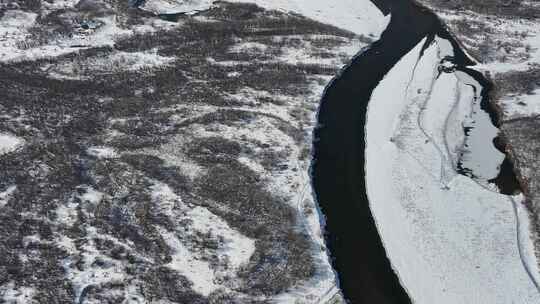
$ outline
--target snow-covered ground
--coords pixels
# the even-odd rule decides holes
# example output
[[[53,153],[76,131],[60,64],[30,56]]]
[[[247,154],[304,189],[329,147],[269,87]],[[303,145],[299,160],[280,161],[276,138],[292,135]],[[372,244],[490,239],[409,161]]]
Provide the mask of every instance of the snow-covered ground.
[[[174,57],[167,57],[158,55],[155,50],[148,52],[136,52],[132,53],[126,52],[118,52],[106,57],[89,59],[84,58],[60,65],[44,65],[41,69],[47,72],[51,77],[59,79],[87,79],[92,76],[100,74],[104,74],[125,71],[134,71],[145,68],[149,69],[158,67],[162,67],[174,61]]]
[[[477,69],[486,73],[490,73],[496,78],[501,75],[500,83],[504,82],[504,74],[517,71],[522,72],[526,72],[530,69],[537,69],[540,62],[540,27],[537,21],[528,21],[508,19],[503,19],[497,24],[490,25],[494,27],[506,29],[501,35],[501,41],[509,40],[510,33],[522,33],[520,42],[522,43],[525,49],[520,52],[527,54],[520,59],[505,61],[498,60],[491,62],[480,64]],[[498,103],[502,106],[504,120],[525,117],[535,116],[540,114],[540,89],[536,88],[528,92],[502,92],[505,94]],[[523,78],[521,82],[533,82],[538,80]],[[483,22],[487,22],[481,19]]]
[[[259,19],[243,16],[241,22],[254,24],[240,37],[221,41],[222,34],[212,24],[238,25],[234,22],[201,15],[176,23],[169,23],[137,10],[125,12],[107,1],[95,1],[104,4],[105,14],[90,18],[101,26],[85,30],[80,21],[88,16],[74,0],[43,4],[43,11],[24,12],[18,8],[11,10],[0,19],[0,62],[10,69],[13,64],[36,69],[36,77],[59,85],[55,94],[74,94],[75,98],[67,98],[62,123],[84,120],[93,126],[100,124],[100,133],[82,137],[80,157],[99,184],[72,186],[48,207],[51,218],[44,223],[53,233],[48,239],[36,234],[25,237],[24,245],[41,244],[61,250],[62,256],[47,261],[56,267],[55,277],[68,283],[53,287],[66,292],[53,297],[98,304],[100,297],[111,299],[124,297],[134,303],[143,303],[151,297],[175,299],[161,289],[183,286],[187,295],[216,301],[222,292],[236,299],[270,301],[278,303],[326,303],[339,293],[324,242],[322,217],[314,200],[309,177],[311,131],[315,127],[318,102],[333,74],[370,40],[377,38],[388,22],[370,1],[327,3],[320,1],[251,1],[266,8],[280,10],[269,17],[257,10],[265,23],[262,34],[253,35],[248,31],[257,28]],[[262,195],[269,205],[258,216],[264,220],[267,213],[292,210],[293,221],[284,217],[273,220],[279,228],[289,225],[291,242],[267,240],[241,226],[242,221],[230,216],[238,211],[197,188],[209,187],[202,183],[216,165],[199,161],[204,151],[189,152],[205,140],[222,139],[212,149],[226,149],[220,157],[228,156],[225,144],[241,146],[242,153],[228,162],[248,169],[239,173],[257,177],[256,195]],[[32,159],[30,144],[48,150],[48,145],[61,147],[47,154],[51,159],[35,161],[36,169],[23,177],[36,182],[35,173],[47,176],[58,167],[53,156],[72,153],[59,136],[53,140],[37,134],[46,123],[42,123],[15,143],[13,136],[0,137],[0,154],[15,158],[13,151],[22,146],[21,158]],[[158,13],[193,12],[210,7],[210,1],[147,1],[143,8]],[[18,303],[43,295],[44,288],[28,289],[19,278],[0,287],[0,298]],[[31,190],[11,182],[0,190],[0,208],[16,214],[23,212],[16,199]],[[292,12],[346,29],[358,35],[316,23],[304,33],[279,22],[274,24],[278,15],[304,26],[312,21],[285,12]],[[216,36],[213,42],[227,44],[226,48],[208,51],[198,37],[183,37],[182,27]],[[34,117],[23,116],[25,104],[0,103],[11,110],[5,118],[15,124]],[[49,35],[43,16],[65,23],[71,35]],[[145,136],[163,140],[145,148],[131,148],[128,144]],[[169,30],[185,41],[160,41]],[[189,44],[202,48],[206,58],[189,49],[175,52]],[[212,98],[200,93],[210,92],[214,83],[224,90]],[[106,79],[83,96],[77,95],[99,78]],[[169,88],[163,85],[169,73],[179,80]],[[141,168],[146,157],[161,168]],[[108,92],[109,79],[125,85]],[[186,178],[189,189],[179,189],[179,176]],[[247,73],[260,77],[263,85],[245,77]],[[78,178],[61,175],[60,185]],[[87,127],[66,127],[67,132],[79,132]],[[262,281],[253,287],[244,276]],[[27,266],[31,257],[16,253]],[[88,122],[96,114],[103,115],[103,120]],[[24,216],[40,219],[31,209]],[[46,39],[32,40],[36,31]],[[178,275],[175,280],[164,280],[165,275]],[[274,58],[264,57],[268,51],[276,52]],[[294,73],[290,84],[282,81]],[[226,163],[219,166],[235,173]],[[227,81],[241,86],[224,86]],[[298,88],[284,89],[299,82]],[[230,4],[214,4],[220,14],[219,7]],[[154,73],[162,72],[159,82]],[[45,176],[41,184],[51,183]],[[187,91],[191,96],[176,96]],[[268,275],[273,281],[263,282]],[[258,285],[270,286],[266,291]],[[233,189],[244,197],[242,190]],[[72,227],[77,233],[67,233]],[[283,274],[283,280],[273,273]]]
[[[211,7],[214,0],[150,0],[146,0],[140,8],[157,14],[171,14],[180,13],[193,14],[199,11],[205,10]]]
[[[94,31],[89,31],[86,33],[79,33],[70,37],[51,37],[51,40],[43,44],[34,45],[29,32],[30,26],[41,26],[35,23],[36,14],[27,13],[20,11],[10,11],[11,15],[2,17],[1,21],[5,20],[4,24],[0,24],[0,52],[0,62],[10,61],[31,60],[58,56],[70,53],[76,52],[80,49],[99,46],[112,46],[117,38],[128,35],[133,34],[133,31],[120,28],[113,16],[109,16],[97,19],[104,24]]]
[[[0,62],[32,60],[55,57],[72,53],[76,53],[80,50],[96,47],[114,46],[115,42],[119,39],[150,31],[154,31],[166,28],[174,28],[178,24],[157,20],[149,20],[149,24],[142,24],[127,26],[122,23],[124,18],[110,12],[102,16],[93,18],[91,21],[97,24],[96,28],[84,29],[81,23],[77,23],[76,20],[84,20],[86,16],[82,13],[71,15],[69,13],[77,12],[75,6],[80,1],[65,1],[61,3],[56,1],[53,3],[45,6],[49,11],[44,11],[53,14],[58,13],[61,18],[59,22],[71,22],[72,32],[67,35],[55,34],[51,29],[45,29],[43,25],[38,22],[38,14],[21,10],[7,10],[0,20]],[[142,65],[146,65],[151,61],[155,61],[151,54],[142,54],[137,58],[130,58],[140,60]],[[45,31],[46,37],[35,37],[32,31]],[[68,13],[62,14],[62,10],[67,10]]]
[[[287,12],[294,12],[320,22],[333,25],[351,32],[371,37],[377,39],[388,24],[390,16],[385,17],[377,7],[370,0],[342,0],[338,1],[312,0],[233,0],[229,2],[247,2],[254,3],[262,7],[269,9],[279,10]]]
[[[540,115],[540,88],[532,91],[531,94],[510,94],[504,97],[500,102],[502,106],[505,115],[507,119],[511,119],[523,117],[531,117],[535,116]]]
[[[521,233],[525,224],[516,217],[512,198],[488,190],[467,177],[455,173],[453,159],[449,151],[462,143],[462,138],[447,132],[447,127],[462,124],[470,112],[470,108],[459,106],[460,96],[468,94],[464,89],[462,77],[457,73],[444,74],[436,78],[439,61],[452,51],[444,40],[438,39],[428,49],[422,58],[417,62],[422,43],[401,59],[374,91],[368,107],[366,130],[366,184],[370,205],[389,258],[403,285],[415,303],[534,303],[538,303],[539,293],[534,278],[528,270],[535,268],[530,238]],[[455,114],[455,109],[461,110],[460,116]]]
[[[455,173],[457,157],[464,138],[460,128],[471,110],[470,102],[474,94],[460,73],[444,74],[435,82],[438,61],[449,51],[439,39],[438,44],[430,47],[413,74],[412,68],[418,55],[418,47],[398,64],[374,92],[368,113],[367,136],[367,183],[371,206],[391,261],[412,298],[419,303],[508,303],[521,298],[523,303],[536,303],[538,296],[531,278],[537,278],[527,231],[528,222],[520,205],[511,202],[520,200],[490,192],[471,180]],[[310,188],[308,173],[309,158],[301,160],[302,148],[311,143],[309,135],[299,144],[278,127],[280,120],[294,125],[299,121],[294,111],[299,107],[308,112],[304,134],[309,134],[315,124],[316,105],[330,79],[329,75],[309,76],[312,83],[303,96],[290,96],[248,86],[226,94],[225,99],[237,105],[178,104],[160,109],[161,113],[174,113],[167,128],[220,111],[252,112],[254,118],[240,124],[189,124],[169,142],[135,152],[161,158],[168,167],[178,168],[192,181],[209,170],[182,155],[181,149],[192,144],[187,138],[196,139],[217,137],[248,146],[251,142],[254,155],[242,154],[236,159],[266,181],[266,190],[280,197],[297,211],[299,229],[308,232],[316,271],[312,278],[267,299],[280,303],[324,303],[339,292],[325,247],[323,236],[323,216],[319,213]],[[239,232],[207,206],[190,206],[165,183],[151,179],[151,201],[172,220],[185,226],[172,229],[157,228],[157,235],[171,251],[171,260],[164,265],[185,277],[199,295],[208,296],[220,290],[234,290],[229,280],[235,279],[236,271],[250,262],[258,242]],[[84,245],[79,245],[71,236],[55,234],[55,242],[70,255],[60,261],[77,299],[83,296],[87,287],[117,283],[127,277],[127,262],[105,257],[97,248],[97,242],[110,242],[145,263],[156,263],[150,257],[137,254],[133,242],[112,237],[87,224],[78,224],[77,217],[93,217],[88,212],[117,198],[87,186],[81,194],[74,195],[54,208],[58,227],[79,226],[86,233]],[[31,60],[61,55],[99,46],[115,46],[118,40],[140,33],[179,27],[183,24],[166,25],[159,20],[127,27],[118,16],[108,15],[97,18],[103,25],[97,29],[79,32],[71,37],[57,37],[37,46],[27,39],[37,17],[36,13],[11,10],[0,19],[0,62]],[[320,0],[235,0],[232,2],[251,2],[268,9],[296,13],[376,40],[390,21],[369,0],[344,0],[331,2]],[[41,70],[57,80],[88,80],[83,76],[169,66],[174,63],[174,57],[160,55],[158,50],[130,52],[116,50],[108,57],[77,58],[77,62],[43,65]],[[360,39],[351,39],[349,44],[332,49],[334,57],[319,58],[313,54],[326,47],[315,47],[310,39],[304,38],[296,47],[286,47],[271,61],[220,61],[208,56],[207,63],[219,67],[239,67],[226,75],[232,83],[246,71],[242,67],[255,63],[272,63],[295,66],[318,64],[334,68],[344,65],[343,58],[350,58],[366,44]],[[113,147],[114,141],[126,134],[109,126],[139,119],[138,117],[108,119],[106,141],[87,147],[86,151],[93,161],[114,164],[130,154]],[[212,1],[147,0],[143,9],[158,13],[191,13],[211,7]],[[217,249],[211,252],[221,264],[212,266],[207,256],[190,246],[189,238],[197,239],[196,234],[207,234],[221,240]],[[24,303],[36,290],[9,282],[0,287],[0,294],[6,302]],[[268,170],[254,156],[267,149],[287,155],[280,170]],[[268,46],[263,43],[238,41],[227,52],[253,55],[266,53]],[[0,155],[15,151],[25,142],[13,136],[0,134]],[[124,291],[133,302],[143,303],[145,299],[140,293],[140,281],[127,282]],[[66,0],[43,4],[46,10],[73,9],[78,2]],[[7,205],[18,185],[9,185],[0,195],[0,207]],[[273,43],[298,40],[299,36],[283,35]],[[139,174],[130,171],[117,178],[120,183]],[[406,92],[403,99],[397,100],[395,92]],[[118,101],[111,99],[99,99],[106,105]],[[88,68],[88,74],[81,73],[76,65]],[[130,184],[117,195],[128,195]],[[192,72],[189,76],[197,81],[198,74]],[[34,237],[35,242],[50,242]]]
[[[479,64],[474,68],[497,79],[501,79],[497,85],[505,82],[504,74],[519,71],[524,72],[532,68],[537,68],[540,61],[540,28],[537,20],[514,17],[485,15],[470,11],[455,11],[444,9],[434,8],[438,14],[449,26],[451,30],[460,40],[467,49],[471,50],[470,55],[476,58]],[[504,119],[511,119],[536,115],[540,113],[539,103],[540,93],[537,89],[527,93],[521,92],[503,92],[504,96],[498,102],[502,107]],[[531,79],[523,79],[522,82],[531,82]],[[429,5],[430,0],[420,1]]]
[[[4,134],[0,133],[0,155],[6,153],[12,152],[14,151],[20,146],[24,143],[24,140],[10,134]]]
[[[1,192],[0,193],[0,207],[3,207],[7,202],[11,194],[16,190],[16,186],[9,186],[5,191]]]

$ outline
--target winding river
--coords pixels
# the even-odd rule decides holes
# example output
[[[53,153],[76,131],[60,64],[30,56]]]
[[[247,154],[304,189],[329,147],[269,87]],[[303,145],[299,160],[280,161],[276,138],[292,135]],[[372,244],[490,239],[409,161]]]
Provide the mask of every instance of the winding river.
[[[314,161],[312,165],[312,180],[318,202],[326,219],[327,242],[344,296],[351,303],[412,303],[393,270],[385,252],[370,210],[365,187],[365,172],[364,163],[366,110],[373,90],[396,63],[427,36],[426,48],[437,35],[451,42],[454,49],[453,63],[460,70],[470,75],[487,88],[488,83],[481,74],[466,67],[473,64],[434,13],[410,0],[371,0],[385,14],[391,14],[390,23],[378,40],[357,55],[347,67],[343,69],[327,87],[319,108],[318,127],[314,133]],[[487,90],[482,101],[485,107]]]

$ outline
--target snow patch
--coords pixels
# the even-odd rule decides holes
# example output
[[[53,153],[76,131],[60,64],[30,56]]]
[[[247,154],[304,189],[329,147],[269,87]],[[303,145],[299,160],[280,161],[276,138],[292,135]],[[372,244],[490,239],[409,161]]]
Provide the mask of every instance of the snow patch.
[[[1,192],[0,193],[0,208],[5,206],[8,202],[10,197],[16,189],[16,186],[15,185],[8,187],[5,191]]]
[[[530,94],[526,94],[512,95],[504,97],[500,100],[504,113],[505,119],[510,119],[524,117],[529,117],[534,116],[540,114],[540,89],[536,89]]]
[[[104,195],[102,192],[98,191],[91,187],[86,187],[84,188],[85,192],[80,196],[81,201],[89,203],[93,205],[97,205],[103,199]]]
[[[72,8],[80,2],[80,0],[55,0],[53,1],[42,1],[41,3],[42,7],[48,10],[56,10]]]
[[[0,155],[8,153],[15,151],[18,147],[24,144],[24,140],[22,139],[9,134],[5,134],[0,133]]]
[[[66,205],[61,205],[55,210],[58,222],[66,225],[69,227],[76,223],[77,217],[77,213],[76,208],[78,204],[77,204],[72,201],[71,201]]]
[[[215,0],[146,0],[142,6],[140,6],[141,9],[157,14],[173,14],[184,13],[190,15],[210,8]]]
[[[94,239],[104,236],[98,232],[95,227],[86,226],[86,242],[80,246],[81,250],[79,251],[73,240],[66,236],[61,236],[57,243],[72,254],[62,261],[63,266],[66,272],[66,278],[72,283],[75,296],[75,303],[79,303],[86,289],[91,286],[98,286],[105,283],[112,282],[122,282],[125,277],[123,265],[118,261],[108,257],[102,254],[97,250]],[[81,257],[80,261],[73,256],[78,252]],[[82,263],[81,267],[76,266],[78,263]]]
[[[192,289],[206,297],[211,293],[219,288],[220,286],[214,283],[215,277],[214,272],[208,262],[200,260],[192,254],[192,253],[179,239],[174,233],[161,229],[157,229],[160,231],[161,235],[166,243],[173,251],[171,255],[172,261],[165,266],[167,266],[188,278],[193,284]]]
[[[30,60],[37,60],[37,59],[54,57],[70,53],[76,52],[80,49],[102,46],[114,46],[116,38],[132,35],[134,31],[120,28],[117,23],[115,16],[109,16],[98,18],[94,21],[103,23],[103,26],[88,34],[77,34],[70,38],[60,37],[51,41],[47,44],[24,49],[20,49],[16,44],[24,42],[27,37],[26,24],[33,24],[36,17],[27,15],[24,19],[20,18],[16,19],[21,24],[20,29],[8,27],[3,38],[4,42],[0,43],[0,62]],[[2,27],[0,23],[0,34],[2,34]]]
[[[126,71],[134,71],[146,68],[153,68],[161,66],[166,66],[175,60],[175,58],[163,56],[157,54],[157,49],[145,52],[116,52],[105,57],[91,58],[86,58],[81,60],[65,63],[55,66],[46,66],[42,68],[48,71],[51,77],[61,79],[87,79],[96,74]]]
[[[268,46],[264,44],[255,42],[243,42],[232,46],[229,50],[229,52],[233,53],[252,52],[259,52],[264,53],[268,48]]]
[[[254,3],[266,9],[271,9],[289,12],[294,12],[323,23],[330,24],[355,33],[369,36],[374,38],[379,36],[389,23],[390,16],[384,16],[381,12],[371,1],[363,0],[362,1],[352,0],[329,1],[323,0],[232,0],[229,2],[249,2]]]
[[[517,219],[518,239],[521,257],[523,261],[524,265],[539,291],[540,291],[540,270],[535,253],[534,243],[531,237],[531,231],[532,227],[531,225],[530,214],[523,203],[525,199],[523,195],[511,198],[514,204]]]
[[[195,251],[181,241],[180,235],[200,233],[219,237],[222,241],[217,249],[218,259],[227,264],[228,276],[232,275],[244,263],[248,262],[255,250],[255,242],[232,228],[222,219],[207,209],[199,206],[190,207],[183,203],[181,199],[168,185],[156,182],[152,189],[151,197],[166,214],[171,214],[174,221],[183,222],[182,231],[171,232],[162,228],[158,229],[166,243],[173,251],[172,260],[167,266],[183,275],[193,283],[193,289],[199,293],[206,296],[218,289],[225,287],[218,283],[220,269],[210,266],[209,262],[202,260]]]
[[[0,296],[3,300],[2,303],[13,304],[23,304],[31,302],[36,291],[34,288],[23,286],[18,286],[12,281],[7,283],[0,286]]]
[[[87,153],[92,156],[96,157],[100,159],[117,158],[118,156],[117,152],[114,148],[110,147],[91,147],[87,149]]]

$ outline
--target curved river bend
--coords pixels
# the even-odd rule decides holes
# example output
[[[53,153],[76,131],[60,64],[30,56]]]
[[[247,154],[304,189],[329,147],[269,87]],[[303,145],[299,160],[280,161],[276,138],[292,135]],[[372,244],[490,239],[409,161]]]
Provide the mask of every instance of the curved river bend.
[[[458,69],[470,75],[483,85],[488,84],[481,74],[466,67],[473,64],[434,13],[410,0],[371,0],[385,14],[392,14],[389,25],[376,42],[355,57],[327,87],[320,106],[318,118],[318,126],[314,133],[314,160],[312,166],[312,182],[318,202],[326,219],[327,243],[333,258],[333,265],[338,273],[341,288],[346,299],[351,303],[412,303],[395,274],[387,257],[372,216],[366,193],[364,163],[366,110],[373,90],[396,63],[426,37],[425,49],[437,35],[451,42],[454,49],[454,56],[452,60]]]

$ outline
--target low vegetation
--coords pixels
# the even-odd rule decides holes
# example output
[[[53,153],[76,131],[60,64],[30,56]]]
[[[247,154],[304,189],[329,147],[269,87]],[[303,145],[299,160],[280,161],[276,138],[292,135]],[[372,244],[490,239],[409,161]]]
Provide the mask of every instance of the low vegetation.
[[[131,300],[125,297],[127,290],[137,290],[137,295],[148,301],[169,301],[177,303],[234,303],[238,294],[248,303],[264,303],[273,296],[290,290],[316,274],[311,238],[298,221],[299,214],[290,198],[269,190],[269,175],[288,170],[297,149],[305,160],[309,154],[309,131],[313,102],[308,100],[312,85],[323,75],[333,75],[338,68],[320,64],[295,63],[275,59],[287,49],[307,49],[315,58],[328,59],[337,48],[357,38],[351,33],[295,15],[263,10],[255,5],[220,3],[215,7],[194,17],[181,16],[178,26],[121,38],[113,47],[91,47],[56,57],[0,64],[0,132],[22,137],[27,144],[15,152],[0,156],[0,192],[17,185],[6,204],[1,206],[0,233],[0,286],[27,286],[38,291],[36,297],[49,303],[95,302],[112,303]],[[29,37],[36,42],[19,45],[28,48],[50,43],[59,37],[72,35],[80,24],[78,18],[102,18],[116,12],[123,28],[156,18],[124,6],[123,1],[95,1],[81,1],[77,7],[40,16]],[[220,255],[225,249],[225,240],[214,232],[197,231],[183,214],[193,207],[201,207],[222,218],[231,228],[254,241],[254,254],[238,269],[230,269]],[[188,276],[170,268],[174,250],[163,235],[164,231],[173,235],[190,249],[194,256],[212,266],[216,272],[227,270],[228,278],[222,288],[206,295],[195,292]],[[170,64],[128,70],[128,62],[114,62],[119,66],[97,72],[83,68],[90,63],[107,59],[120,52],[127,53],[155,52],[158,56],[174,57]],[[76,278],[95,273],[108,273],[114,270],[121,273],[123,279],[88,282],[84,287]],[[152,191],[157,185],[166,185],[178,198],[173,202],[157,199]],[[252,104],[230,97],[246,89],[266,93],[265,97],[252,97]],[[257,43],[266,45],[270,53],[255,53],[242,47],[230,50],[244,43]],[[88,151],[93,147],[106,147],[115,151],[113,156],[96,156]],[[256,133],[258,126],[283,137],[269,140],[270,135],[239,134],[246,130]],[[51,72],[67,66],[76,67],[69,78],[63,78]],[[22,10],[39,10],[39,0],[21,2]],[[267,107],[281,107],[286,118],[262,111]],[[260,166],[253,167],[240,161],[241,156]]]
[[[540,88],[540,65],[533,65],[528,69],[524,71],[513,71],[505,73],[495,75],[494,81],[497,85],[496,86],[497,97],[502,97],[506,95],[533,94],[534,90]]]
[[[482,14],[503,16],[508,17],[533,18],[538,18],[540,15],[540,10],[534,6],[532,6],[528,1],[518,0],[485,0],[481,1],[471,0],[427,0],[438,8],[444,8],[454,10],[470,10]]]

